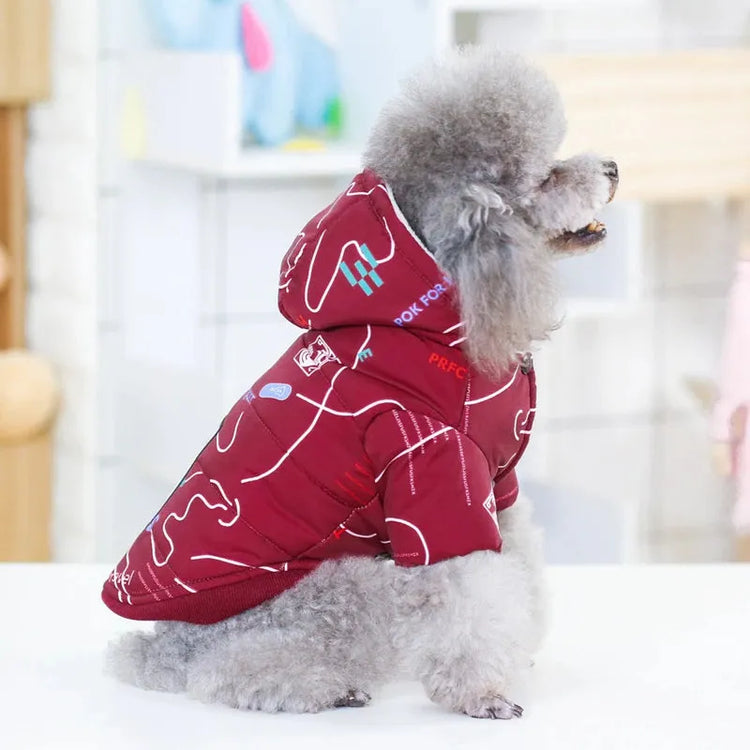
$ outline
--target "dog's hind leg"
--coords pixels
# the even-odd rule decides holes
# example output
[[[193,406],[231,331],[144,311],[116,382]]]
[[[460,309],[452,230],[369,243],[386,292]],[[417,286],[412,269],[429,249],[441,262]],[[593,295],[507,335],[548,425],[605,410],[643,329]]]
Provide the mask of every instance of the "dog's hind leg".
[[[335,707],[363,705],[369,701],[372,690],[392,675],[394,656],[389,644],[388,629],[393,600],[391,566],[371,559],[349,558],[325,563],[289,590],[263,605],[211,627],[217,629],[211,646],[197,653],[187,668],[187,691],[192,696],[206,702],[219,702],[233,707],[269,711],[314,712]]]
[[[413,673],[422,682],[429,697],[449,709],[482,718],[511,718],[522,712],[507,696],[514,680],[529,663],[534,627],[528,577],[517,557],[494,552],[476,552],[466,556],[447,560],[427,567],[409,569],[409,577],[399,589],[399,597],[403,605],[397,622],[402,648],[410,653],[410,666]]]
[[[142,688],[172,692],[184,691],[186,682],[187,666],[201,640],[199,626],[173,622],[161,622],[156,624],[154,633],[138,631],[128,633],[108,645],[105,659],[107,672],[122,681]]]

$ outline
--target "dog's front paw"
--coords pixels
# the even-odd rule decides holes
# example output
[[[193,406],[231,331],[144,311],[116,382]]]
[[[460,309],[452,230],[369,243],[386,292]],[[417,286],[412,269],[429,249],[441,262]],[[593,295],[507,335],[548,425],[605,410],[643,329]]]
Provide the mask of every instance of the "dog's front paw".
[[[484,689],[457,689],[455,681],[428,680],[425,685],[427,693],[431,700],[450,710],[476,718],[511,719],[522,715],[523,709],[503,696],[498,689],[491,692],[484,692]]]
[[[481,699],[462,708],[462,712],[474,718],[509,719],[523,716],[523,708],[500,695],[493,695],[485,698]]]

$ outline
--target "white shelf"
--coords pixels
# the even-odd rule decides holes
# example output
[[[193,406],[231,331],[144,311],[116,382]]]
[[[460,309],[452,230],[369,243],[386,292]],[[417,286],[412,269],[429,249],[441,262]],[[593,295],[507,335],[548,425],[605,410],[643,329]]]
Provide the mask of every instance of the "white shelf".
[[[135,54],[127,67],[127,93],[123,116],[123,131],[127,132],[130,158],[145,164],[187,171],[201,175],[231,180],[308,178],[348,176],[360,170],[361,150],[351,143],[326,143],[319,149],[295,150],[288,148],[243,147],[241,120],[242,63],[239,55],[230,53],[153,51]]]
[[[356,174],[361,168],[361,153],[357,148],[342,146],[332,146],[320,151],[293,151],[275,148],[250,147],[242,150],[231,160],[211,163],[203,161],[157,155],[149,155],[136,160],[142,163],[155,166],[187,171],[203,177],[232,180],[274,179],[344,177]]]

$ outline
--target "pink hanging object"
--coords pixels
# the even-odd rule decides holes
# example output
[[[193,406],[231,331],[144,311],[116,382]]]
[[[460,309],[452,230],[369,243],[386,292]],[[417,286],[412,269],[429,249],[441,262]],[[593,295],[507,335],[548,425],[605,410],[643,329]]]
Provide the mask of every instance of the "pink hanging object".
[[[255,12],[250,2],[246,2],[241,7],[241,30],[246,62],[252,70],[259,72],[267,71],[273,63],[273,47],[270,37],[263,24]]]

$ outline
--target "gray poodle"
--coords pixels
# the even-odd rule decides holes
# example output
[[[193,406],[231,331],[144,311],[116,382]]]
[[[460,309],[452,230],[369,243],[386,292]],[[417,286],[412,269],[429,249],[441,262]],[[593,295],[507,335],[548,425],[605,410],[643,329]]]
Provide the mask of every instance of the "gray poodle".
[[[313,712],[335,707],[364,706],[379,686],[399,675],[420,680],[430,699],[448,709],[481,718],[513,718],[523,711],[509,698],[515,677],[528,666],[543,634],[541,541],[524,498],[489,483],[494,475],[507,478],[529,435],[534,408],[512,410],[509,429],[520,448],[506,458],[482,454],[466,437],[482,418],[477,406],[470,429],[468,408],[439,422],[390,407],[367,425],[398,425],[407,448],[373,460],[374,469],[344,489],[351,495],[371,481],[373,508],[387,508],[366,527],[335,522],[326,542],[338,553],[305,553],[316,563],[294,573],[302,555],[262,566],[209,554],[191,555],[192,564],[234,565],[232,576],[261,567],[264,581],[289,581],[234,612],[213,597],[214,617],[181,622],[182,601],[200,601],[202,577],[177,576],[161,589],[166,571],[177,572],[178,536],[188,512],[203,514],[217,540],[241,515],[237,498],[234,517],[227,481],[214,478],[192,496],[183,510],[156,516],[142,534],[146,563],[139,569],[135,545],[109,578],[109,606],[128,617],[159,620],[153,633],[133,632],[109,646],[108,667],[119,679],[147,689],[182,692],[206,702],[267,711]],[[533,372],[527,352],[557,326],[554,258],[594,247],[606,233],[594,215],[613,197],[618,178],[616,163],[589,154],[555,161],[566,128],[561,101],[551,82],[520,59],[483,48],[452,53],[416,74],[379,116],[364,156],[369,190],[351,188],[312,221],[319,229],[347,196],[363,196],[373,211],[391,200],[399,220],[422,249],[443,276],[390,324],[367,322],[367,339],[346,349],[345,332],[289,310],[286,293],[311,252],[302,232],[282,263],[281,312],[301,320],[313,342],[289,359],[298,381],[266,384],[258,395],[251,390],[214,441],[222,456],[251,418],[249,409],[281,408],[298,382],[308,386],[325,371],[328,398],[338,377],[341,406],[299,395],[295,415],[312,404],[335,425],[348,424],[376,403],[400,404],[433,376],[441,389],[459,392],[461,406],[487,402]],[[378,221],[379,235],[391,254],[378,260],[373,242],[356,246],[361,256],[352,267],[342,260],[346,244],[317,305],[311,268],[302,289],[307,309],[317,313],[335,282],[368,302],[386,304],[403,275],[388,277],[386,261],[401,252],[395,222]],[[366,367],[376,367],[378,335],[395,347],[408,340],[399,377],[415,382],[355,412],[346,411],[344,377],[358,376],[357,394],[367,388]],[[440,335],[463,326],[454,358],[419,349],[428,316],[451,314],[461,322],[425,335],[431,347]],[[415,509],[429,477],[444,472],[423,516],[396,517],[390,489],[400,482]],[[483,540],[463,550],[441,546],[440,533],[461,534],[461,517],[482,525]],[[426,445],[437,451],[458,445],[463,474],[442,458],[420,469]],[[328,434],[326,450],[337,455],[340,444],[358,442],[336,431]],[[196,462],[179,487],[204,480],[205,463]],[[249,484],[272,473],[300,442],[301,436],[268,471],[238,480]],[[424,373],[407,359],[415,349],[424,353]],[[130,613],[136,600],[147,602],[140,616]],[[278,536],[267,544],[294,547]],[[383,554],[358,552],[382,544]],[[494,416],[480,428],[494,430]],[[480,476],[478,499],[471,483]],[[256,522],[245,509],[244,523]]]

